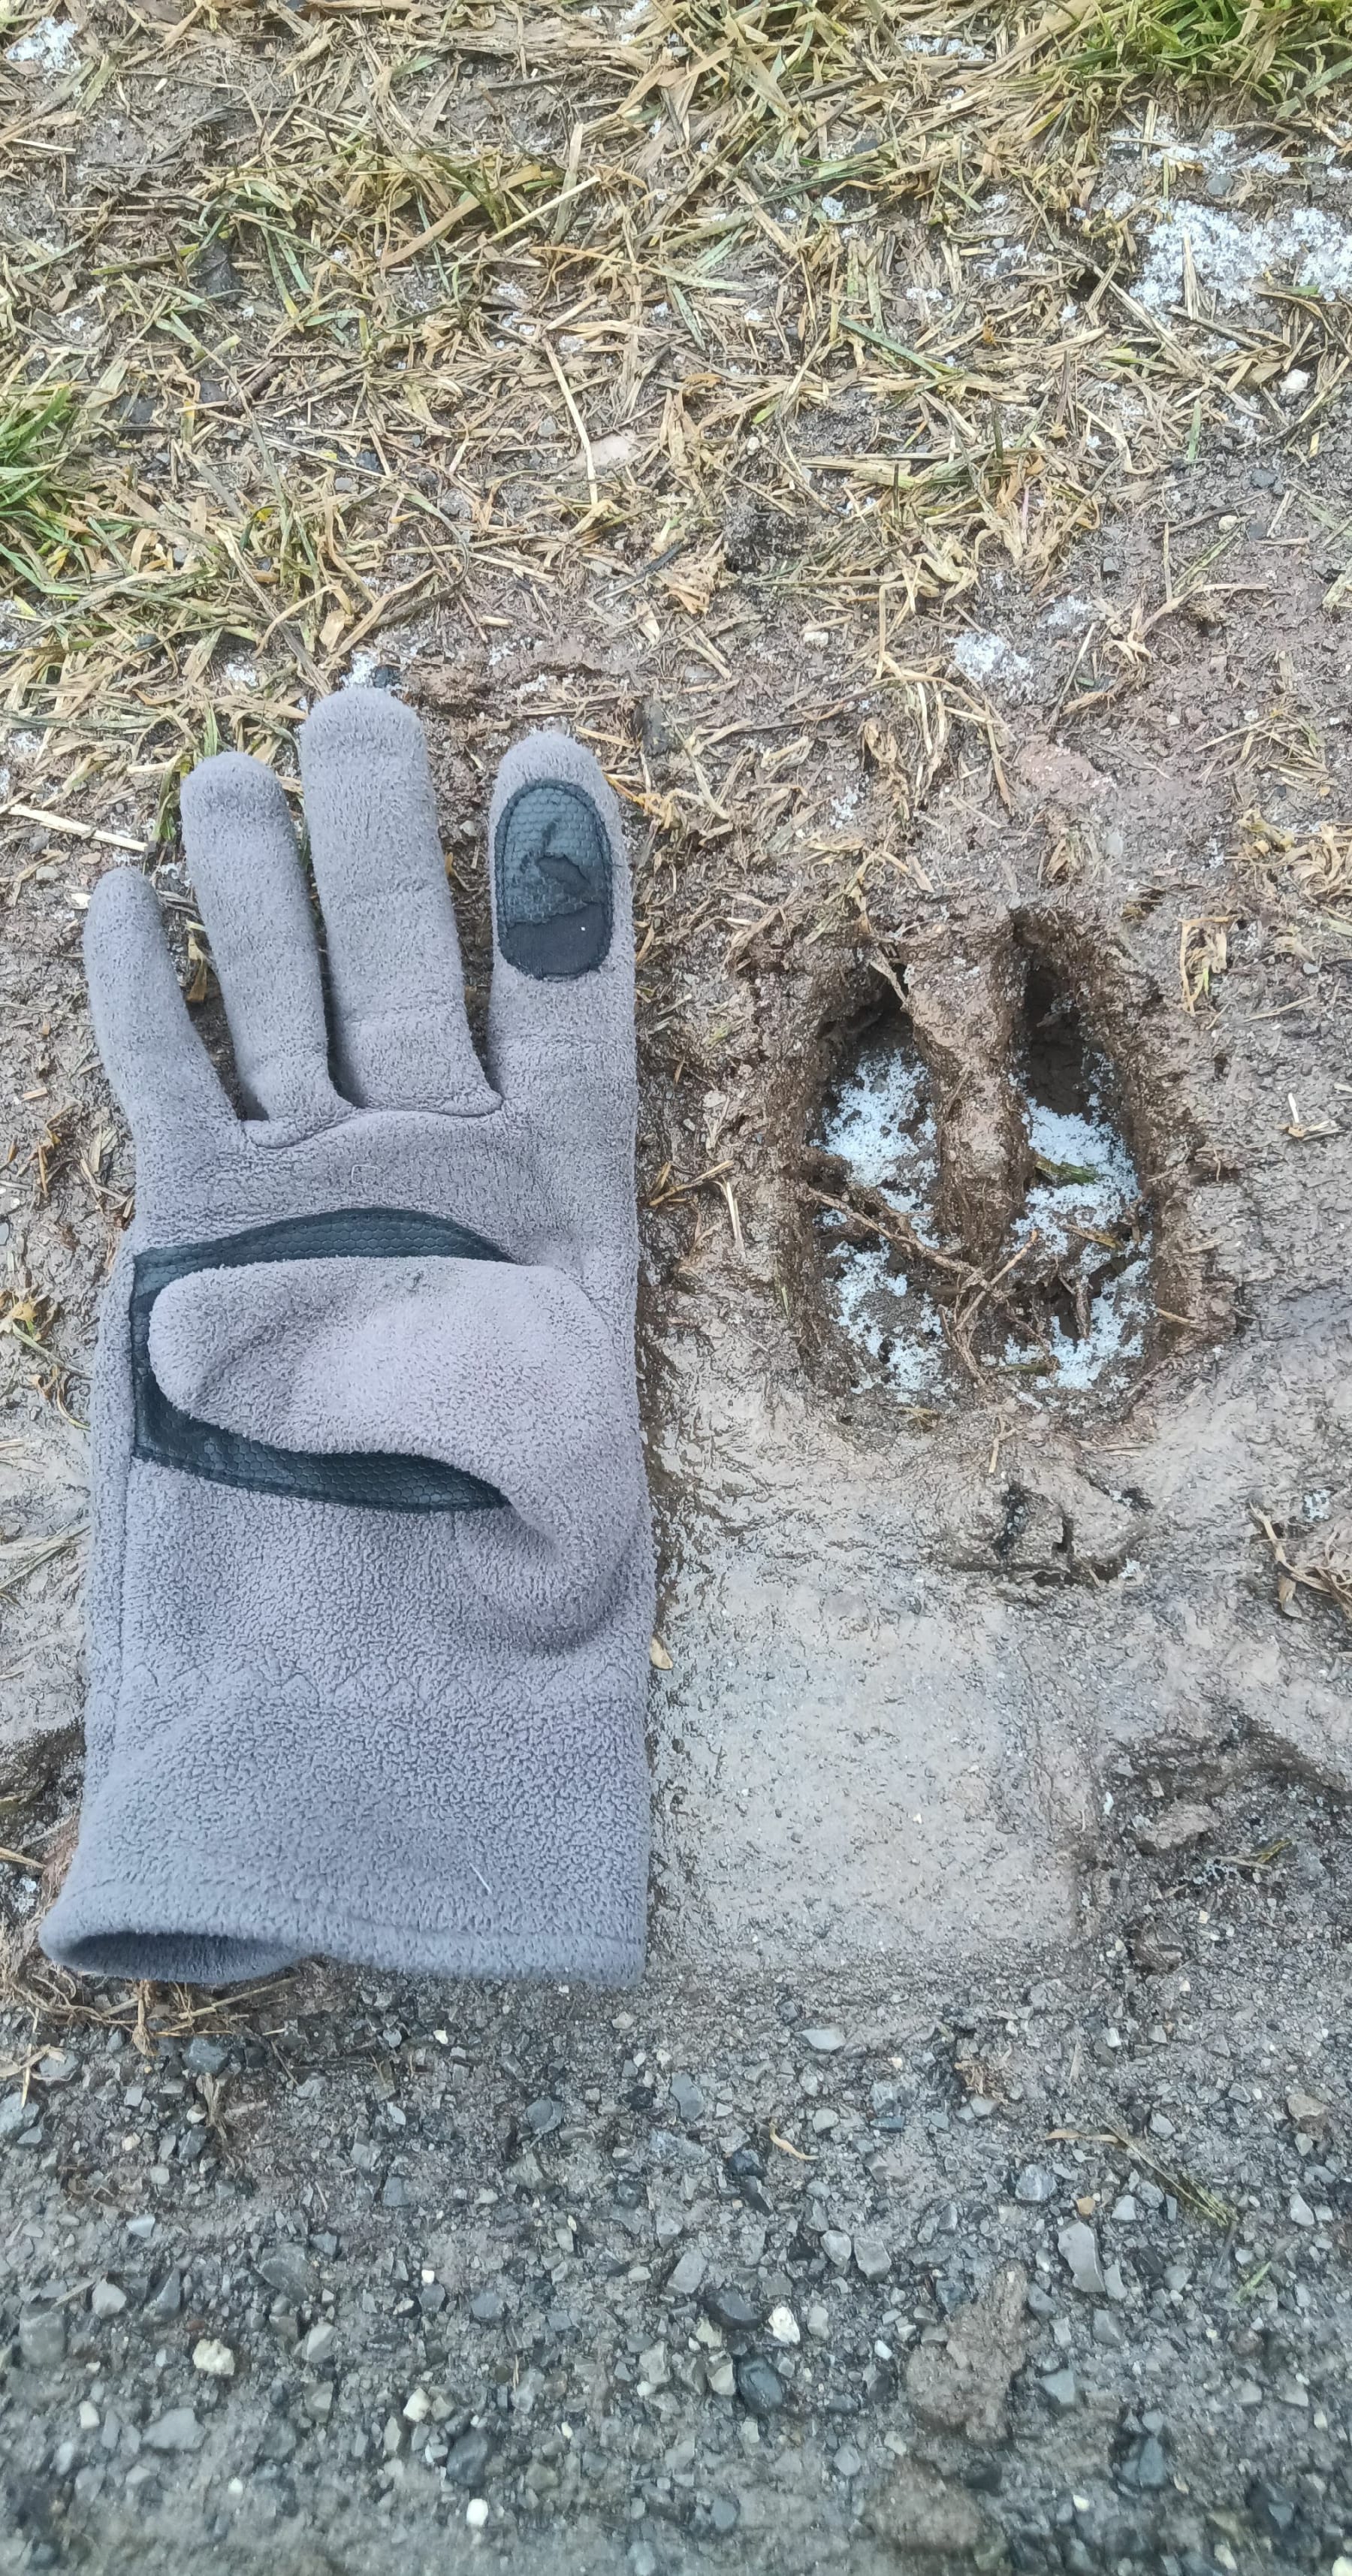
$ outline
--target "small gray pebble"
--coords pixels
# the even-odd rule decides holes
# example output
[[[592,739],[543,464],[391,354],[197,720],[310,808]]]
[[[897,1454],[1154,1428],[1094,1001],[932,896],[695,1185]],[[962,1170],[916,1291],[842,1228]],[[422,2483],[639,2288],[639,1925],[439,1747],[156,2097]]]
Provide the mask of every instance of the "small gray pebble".
[[[146,2303],[146,2313],[154,2317],[165,2318],[176,2316],[182,2308],[182,2274],[175,2267],[165,2277]]]
[[[313,2279],[312,2267],[303,2249],[294,2245],[278,2245],[259,2257],[257,2268],[263,2280],[276,2291],[300,2302],[308,2295]]]
[[[710,2514],[713,2530],[720,2536],[728,2536],[736,2529],[739,2520],[740,2508],[735,2498],[717,2495],[711,2501]]]
[[[1076,2381],[1073,2369],[1068,2366],[1056,2372],[1043,2377],[1040,2382],[1044,2394],[1050,2404],[1059,2411],[1067,2411],[1075,2406],[1077,2395]]]
[[[736,2332],[754,2331],[761,2321],[761,2310],[737,2286],[714,2286],[704,2292],[703,2305],[711,2321],[725,2331]]]
[[[506,2313],[506,2302],[501,2292],[486,2289],[476,2294],[470,2303],[469,2313],[477,2322],[489,2324],[500,2322]]]
[[[1036,2205],[1050,2201],[1057,2192],[1057,2178],[1047,2169],[1036,2164],[1028,2164],[1019,2174],[1014,2185],[1014,2196],[1021,2203]]]
[[[472,2428],[459,2437],[452,2445],[444,2465],[443,2476],[448,2483],[469,2486],[477,2484],[489,2459],[491,2448],[488,2436],[484,2431]]]
[[[874,2281],[886,2278],[891,2269],[891,2255],[880,2237],[867,2233],[855,2232],[853,2250],[855,2266],[864,2279]]]
[[[176,2407],[168,2410],[146,2427],[142,2440],[153,2449],[168,2453],[195,2452],[204,2438],[204,2431],[191,2407]]]
[[[1070,2271],[1076,2290],[1086,2295],[1103,2296],[1107,2293],[1100,2262],[1097,2239],[1094,2229],[1084,2221],[1076,2220],[1060,2230],[1057,2237],[1058,2248]]]
[[[825,2055],[833,2054],[844,2048],[845,2034],[838,2025],[812,2027],[802,2032],[804,2044],[815,2053]]]
[[[778,2412],[785,2403],[785,2384],[769,2362],[760,2356],[753,2355],[738,2361],[735,2370],[737,2392],[751,2412],[761,2418],[767,2418]]]
[[[184,2055],[184,2063],[193,2072],[210,2076],[219,2075],[228,2061],[228,2050],[218,2042],[199,2035],[191,2041]]]
[[[552,2134],[561,2127],[563,2119],[563,2106],[553,2097],[540,2097],[526,2106],[522,2116],[522,2124],[535,2138],[543,2138]]]

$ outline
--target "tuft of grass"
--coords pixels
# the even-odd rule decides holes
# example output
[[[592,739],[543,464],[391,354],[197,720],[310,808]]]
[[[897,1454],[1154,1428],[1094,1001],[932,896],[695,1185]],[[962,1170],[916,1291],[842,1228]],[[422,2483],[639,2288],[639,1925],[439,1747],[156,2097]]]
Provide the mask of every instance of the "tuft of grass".
[[[69,428],[75,405],[66,387],[40,393],[24,388],[0,397],[0,560],[22,579],[30,581],[55,554],[64,554],[70,542],[68,521],[74,497],[69,460]]]
[[[1091,0],[1088,6],[1071,4],[1056,14],[1062,23],[1057,76],[1119,89],[1139,81],[1164,77],[1187,88],[1229,88],[1277,103],[1309,98],[1352,72],[1352,24],[1346,0]]]

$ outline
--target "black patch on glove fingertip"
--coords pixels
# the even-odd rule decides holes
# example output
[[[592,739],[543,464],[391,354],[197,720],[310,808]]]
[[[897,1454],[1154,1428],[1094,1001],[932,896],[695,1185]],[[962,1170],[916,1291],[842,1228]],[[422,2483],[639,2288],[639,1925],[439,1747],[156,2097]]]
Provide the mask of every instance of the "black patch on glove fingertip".
[[[170,1282],[203,1270],[336,1257],[390,1259],[436,1257],[508,1261],[500,1248],[456,1222],[398,1208],[357,1208],[286,1220],[170,1249],[150,1248],[135,1256],[130,1313],[135,1457],[237,1489],[388,1511],[411,1512],[485,1510],[505,1507],[505,1498],[494,1486],[441,1459],[383,1452],[304,1452],[256,1442],[189,1414],[173,1403],[154,1375],[150,1355],[150,1324],[155,1301]]]
[[[537,777],[518,788],[506,803],[497,826],[494,853],[498,948],[508,964],[537,980],[572,980],[597,968],[608,954],[612,933],[612,858],[606,827],[591,797],[572,781]]]

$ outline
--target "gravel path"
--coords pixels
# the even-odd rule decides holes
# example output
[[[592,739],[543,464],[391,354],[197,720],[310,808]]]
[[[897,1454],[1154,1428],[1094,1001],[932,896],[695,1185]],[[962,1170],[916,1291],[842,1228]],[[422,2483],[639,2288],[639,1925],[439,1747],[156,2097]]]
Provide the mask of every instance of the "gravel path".
[[[196,2024],[153,1995],[149,2029],[75,2022],[52,2038],[15,2008],[3,2020],[0,2441],[5,2459],[0,2568],[383,2570],[476,2565],[666,2576],[691,2567],[1076,2570],[1326,2568],[1352,2556],[1346,1954],[1352,1904],[1335,1817],[1301,1791],[1242,1785],[1210,1810],[1126,1782],[1118,1804],[1128,1823],[1089,1881],[1091,1938],[1076,1972],[961,1989],[652,1984],[637,1998],[403,1984],[312,1969]]]

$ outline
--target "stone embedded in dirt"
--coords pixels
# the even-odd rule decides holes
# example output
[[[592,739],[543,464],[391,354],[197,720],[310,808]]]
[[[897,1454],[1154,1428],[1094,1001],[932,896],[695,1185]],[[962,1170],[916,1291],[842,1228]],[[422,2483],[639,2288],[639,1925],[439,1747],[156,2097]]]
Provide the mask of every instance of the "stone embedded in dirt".
[[[845,2046],[845,2033],[839,2026],[829,2025],[806,2029],[801,2034],[804,2044],[815,2053],[825,2055],[837,2053]]]
[[[1138,1828],[1136,1838],[1142,1852],[1152,1855],[1165,1855],[1188,1846],[1214,1832],[1220,1821],[1216,1811],[1211,1807],[1197,1802],[1175,1801],[1161,1808],[1156,1815]]]
[[[1298,2510],[1295,2498],[1275,2481],[1260,2475],[1252,2481],[1247,2491],[1246,2502],[1250,2514],[1261,2535],[1276,2541],[1288,2540],[1294,2530]]]
[[[735,2366],[735,2382],[738,2395],[753,2414],[764,2419],[776,2414],[784,2405],[786,2394],[785,2384],[771,2364],[761,2356],[753,2355],[738,2361]]]
[[[486,2289],[477,2293],[469,2304],[469,2314],[477,2323],[492,2324],[500,2322],[506,2313],[506,2301],[502,2294],[493,2290]]]
[[[174,2454],[192,2452],[199,2448],[204,2438],[204,2430],[192,2407],[176,2407],[168,2410],[145,2428],[142,2439],[145,2444],[158,2451]]]
[[[1021,2169],[1014,2186],[1014,2197],[1021,2203],[1036,2205],[1049,2201],[1056,2195],[1058,2185],[1056,2176],[1043,2166],[1028,2164]]]
[[[147,2301],[145,2313],[152,2317],[165,2319],[178,2315],[182,2306],[183,2283],[181,2271],[175,2266],[165,2277]]]
[[[1120,2486],[1132,2487],[1145,2492],[1158,2492],[1168,2484],[1170,2475],[1165,2450],[1158,2434],[1147,2429],[1138,2437],[1117,2469],[1117,2481]]]
[[[801,2331],[796,2317],[791,2307],[786,2304],[780,2304],[773,2308],[768,2319],[768,2329],[775,2342],[786,2347],[796,2346],[801,2341]]]
[[[283,2244],[271,2249],[259,2258],[256,2268],[265,2283],[280,2294],[299,2302],[308,2296],[313,2286],[314,2276],[313,2267],[301,2246]]]
[[[719,2537],[727,2537],[736,2529],[739,2519],[740,2509],[736,2498],[716,2494],[712,2499],[710,2507],[710,2517],[714,2531]]]
[[[552,2097],[541,2097],[526,2106],[521,2116],[523,2125],[537,2138],[543,2138],[554,2133],[562,2126],[564,2106]]]
[[[443,2478],[452,2485],[472,2486],[478,2483],[491,2455],[491,2445],[486,2432],[471,2427],[452,2444],[443,2468]]]
[[[414,2206],[414,2196],[406,2179],[398,2174],[392,2174],[387,2177],[381,2193],[381,2202],[384,2207],[392,2209],[408,2208]]]
[[[982,2296],[949,2317],[947,2345],[921,2345],[910,2357],[906,2372],[907,2395],[915,2415],[932,2431],[967,2435],[970,2440],[1000,2442],[1007,2433],[1006,2404],[1010,2382],[1025,2360],[1028,2276],[1019,2264],[1003,2266]]]
[[[966,2565],[978,2570],[1000,2566],[1005,2559],[1004,2537],[972,2496],[924,2463],[908,2460],[898,2466],[886,2484],[867,2500],[863,2520],[876,2538],[895,2551],[906,2562],[917,2561],[947,2570]]]
[[[96,2319],[105,2320],[122,2312],[127,2306],[127,2294],[114,2282],[105,2279],[94,2283],[90,2301],[91,2312]]]
[[[730,2282],[703,2293],[703,2313],[726,2334],[755,2334],[763,2313],[754,2301]]]
[[[669,2292],[678,2297],[690,2297],[697,2293],[702,2283],[706,2267],[704,2258],[697,2248],[691,2247],[684,2251],[668,2276],[667,2285]]]
[[[853,2257],[856,2268],[865,2280],[876,2281],[887,2277],[891,2269],[892,2257],[883,2240],[878,2235],[856,2231],[853,2242]]]
[[[668,2385],[670,2378],[670,2363],[665,2343],[660,2341],[638,2354],[638,2365],[641,2385],[652,2391],[656,2391]]]
[[[336,2326],[328,2321],[321,2321],[310,2330],[300,2345],[299,2358],[308,2367],[318,2367],[330,2359],[336,2347],[338,2339]]]
[[[673,2101],[679,2117],[686,2123],[696,2123],[703,2117],[705,2106],[704,2095],[698,2083],[689,2075],[678,2073],[670,2078],[670,2088]]]
[[[0,2141],[15,2139],[34,2117],[34,2107],[25,2101],[20,2093],[9,2094],[0,2105]]]
[[[1313,2228],[1316,2223],[1314,2210],[1298,2191],[1292,2191],[1288,2204],[1288,2214],[1292,2223],[1302,2228]]]
[[[219,2338],[200,2338],[195,2345],[192,2354],[193,2367],[205,2376],[219,2378],[231,2378],[234,2374],[236,2365],[234,2351]]]
[[[1107,2295],[1095,2230],[1085,2222],[1076,2220],[1060,2230],[1057,2239],[1058,2248],[1070,2271],[1074,2287],[1083,2294],[1102,2297]]]
[[[228,2062],[229,2051],[221,2044],[199,2035],[191,2041],[184,2055],[184,2065],[193,2072],[210,2076],[218,2076]]]
[[[19,2323],[19,2345],[23,2361],[31,2370],[50,2370],[59,2367],[66,2354],[66,2327],[64,2313],[59,2309],[30,2309],[21,2316]]]
[[[823,2255],[835,2270],[842,2271],[848,2269],[853,2254],[853,2240],[845,2230],[828,2229],[823,2232],[820,2242]]]
[[[1286,2096],[1286,2106],[1289,2117],[1298,2129],[1313,2133],[1322,2129],[1328,2119],[1328,2106],[1317,2098],[1299,2090],[1293,2090]]]
[[[1068,2366],[1042,2377],[1039,2384],[1049,2404],[1057,2411],[1065,2412],[1073,2408],[1077,2401],[1077,2385],[1073,2369]]]

